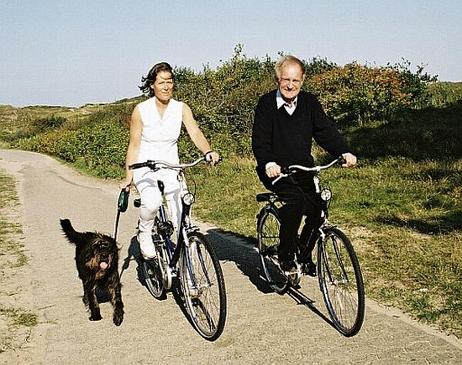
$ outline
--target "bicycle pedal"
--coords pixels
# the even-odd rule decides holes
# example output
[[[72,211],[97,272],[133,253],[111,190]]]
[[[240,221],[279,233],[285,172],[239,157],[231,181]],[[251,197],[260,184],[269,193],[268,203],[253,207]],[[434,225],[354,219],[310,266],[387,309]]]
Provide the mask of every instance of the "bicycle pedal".
[[[289,281],[291,286],[295,288],[300,288],[299,284],[301,279],[301,274],[297,272],[294,273],[288,276],[288,281]]]
[[[291,271],[289,272],[285,272],[286,276],[291,277],[296,277],[301,275],[301,272],[299,271]]]

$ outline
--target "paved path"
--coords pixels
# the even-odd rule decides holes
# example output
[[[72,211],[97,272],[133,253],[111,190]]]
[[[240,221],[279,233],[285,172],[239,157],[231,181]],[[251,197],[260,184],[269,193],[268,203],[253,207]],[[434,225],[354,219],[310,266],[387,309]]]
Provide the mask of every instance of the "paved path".
[[[251,364],[272,363],[276,364],[325,363],[338,364],[439,363],[462,364],[462,342],[411,320],[399,311],[385,308],[368,300],[364,327],[358,335],[352,338],[344,338],[324,318],[325,312],[321,296],[316,289],[316,281],[312,279],[303,282],[304,293],[315,302],[312,308],[287,295],[281,296],[270,292],[260,276],[258,258],[252,248],[235,238],[209,226],[201,226],[218,252],[224,270],[228,299],[228,317],[223,335],[214,343],[207,342],[196,333],[171,295],[165,301],[158,301],[151,297],[138,279],[138,268],[132,254],[137,252],[133,240],[137,211],[132,207],[121,217],[119,239],[121,245],[122,291],[126,314],[123,324],[119,327],[113,326],[111,318],[112,309],[108,302],[101,305],[103,321],[89,322],[81,300],[81,285],[75,269],[73,247],[67,243],[59,229],[58,218],[69,217],[77,230],[97,230],[109,233],[113,232],[117,191],[116,185],[85,177],[47,157],[34,153],[0,150],[0,167],[17,177],[23,212],[24,245],[31,264],[17,272],[14,278],[18,290],[10,292],[7,301],[29,308],[39,315],[39,324],[19,348],[0,354],[0,363],[17,364],[163,364]],[[0,300],[4,300],[5,291],[0,291]]]

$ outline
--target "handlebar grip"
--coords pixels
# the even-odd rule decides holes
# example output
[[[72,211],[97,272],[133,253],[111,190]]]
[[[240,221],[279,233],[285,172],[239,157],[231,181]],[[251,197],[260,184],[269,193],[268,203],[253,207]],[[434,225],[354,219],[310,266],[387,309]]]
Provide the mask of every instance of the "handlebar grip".
[[[138,163],[134,163],[136,164],[129,165],[129,169],[136,169],[144,167],[148,167],[154,170],[156,167],[156,161],[152,160],[147,160],[149,161]]]
[[[344,164],[346,163],[346,159],[342,156],[344,155],[340,155],[337,159],[337,162],[340,164]]]
[[[147,166],[146,165],[145,163],[133,163],[135,164],[129,165],[129,169],[131,170],[136,169],[143,167]]]
[[[204,154],[204,161],[211,164],[212,160],[211,152],[213,152],[213,151],[209,151]],[[222,162],[223,158],[220,156],[218,161],[215,164],[215,165],[221,162]]]
[[[290,167],[285,166],[281,166],[281,173],[284,174],[290,174],[292,171],[288,168]]]
[[[209,163],[210,161],[211,163],[212,159],[211,152],[213,151],[209,151],[205,153],[204,156],[204,160]]]

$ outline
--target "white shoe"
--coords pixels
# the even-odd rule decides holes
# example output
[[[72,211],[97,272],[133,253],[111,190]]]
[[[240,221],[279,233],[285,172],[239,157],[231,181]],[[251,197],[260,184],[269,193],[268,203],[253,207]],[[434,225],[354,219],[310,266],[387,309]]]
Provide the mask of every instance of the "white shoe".
[[[142,254],[145,259],[155,259],[156,257],[156,253],[154,245],[152,238],[152,236],[143,232],[140,232],[138,236],[138,240],[140,247],[141,254]]]

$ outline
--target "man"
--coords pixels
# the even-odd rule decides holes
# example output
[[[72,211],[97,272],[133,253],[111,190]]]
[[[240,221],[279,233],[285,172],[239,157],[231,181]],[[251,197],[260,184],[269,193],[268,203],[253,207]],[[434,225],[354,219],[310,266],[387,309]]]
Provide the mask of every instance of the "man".
[[[295,56],[284,56],[275,65],[277,88],[261,97],[256,107],[252,138],[252,148],[257,161],[257,173],[265,187],[277,193],[284,203],[280,209],[281,226],[280,231],[280,244],[278,250],[278,256],[282,270],[292,272],[295,268],[294,257],[298,243],[303,254],[298,259],[305,273],[314,276],[316,268],[311,258],[311,252],[314,245],[315,233],[321,223],[321,207],[318,195],[315,192],[312,174],[304,172],[297,172],[290,178],[281,179],[273,186],[270,182],[281,174],[281,167],[296,164],[310,167],[315,165],[311,152],[313,138],[323,148],[335,157],[342,155],[345,160],[344,167],[354,166],[357,160],[348,147],[333,123],[325,114],[321,105],[314,95],[301,90],[305,77],[304,64]],[[304,213],[307,217],[299,241],[298,230]]]

